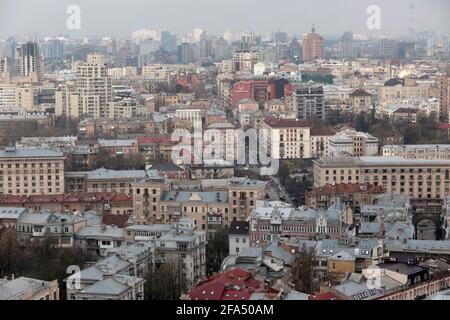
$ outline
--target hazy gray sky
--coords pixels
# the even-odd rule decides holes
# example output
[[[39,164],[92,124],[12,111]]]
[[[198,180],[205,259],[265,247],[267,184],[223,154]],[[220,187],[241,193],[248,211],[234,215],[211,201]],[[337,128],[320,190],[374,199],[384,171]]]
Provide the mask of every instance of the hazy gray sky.
[[[444,34],[450,34],[450,0],[0,0],[0,37],[29,34],[35,32],[45,35],[67,34],[75,36],[84,35],[118,35],[125,36],[138,29],[168,29],[182,36],[195,27],[203,28],[214,34],[220,34],[229,28],[232,32],[249,31],[267,33],[279,29],[294,34],[303,34],[314,23],[318,32],[331,35],[341,34],[348,29],[358,33],[371,33],[366,27],[367,14],[366,10],[369,5],[378,5],[381,9],[381,33],[394,35],[406,33],[410,27],[411,5],[414,6],[413,15],[414,21],[412,26],[417,30],[432,30]],[[73,31],[66,29],[66,8],[73,3],[81,8],[81,31]]]

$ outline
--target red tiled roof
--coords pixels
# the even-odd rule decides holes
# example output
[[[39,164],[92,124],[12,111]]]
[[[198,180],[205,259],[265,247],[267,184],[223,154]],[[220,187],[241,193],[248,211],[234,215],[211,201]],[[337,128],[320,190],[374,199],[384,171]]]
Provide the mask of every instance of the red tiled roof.
[[[84,193],[69,194],[53,195],[28,195],[30,196],[22,195],[0,195],[0,204],[13,204],[38,203],[42,204],[55,203],[63,203],[86,202],[100,202],[104,201],[111,202],[132,202],[131,197],[126,195],[109,192],[86,192]]]
[[[125,228],[127,225],[128,217],[129,219],[128,215],[121,215],[107,214],[103,214],[102,219],[102,224],[108,225],[112,225],[116,226],[120,228]]]
[[[317,195],[315,196],[324,195],[341,194],[364,193],[383,193],[383,188],[379,185],[375,186],[370,184],[350,183],[339,183],[334,185],[328,184],[321,187],[317,187],[310,191],[308,195]]]
[[[199,283],[196,287],[192,289],[189,295],[192,300],[248,300],[253,292],[262,292],[264,289],[264,282],[253,278],[250,272],[244,270],[239,268],[236,268],[231,270],[215,275],[204,281]]]
[[[172,141],[170,136],[162,135],[161,136],[151,137],[139,137],[137,138],[138,142],[138,145],[153,144],[159,143],[170,144],[174,144],[178,143],[176,141]]]
[[[311,127],[310,132],[311,135],[314,136],[319,136],[326,135],[331,136],[336,134],[336,131],[330,128],[316,127]]]

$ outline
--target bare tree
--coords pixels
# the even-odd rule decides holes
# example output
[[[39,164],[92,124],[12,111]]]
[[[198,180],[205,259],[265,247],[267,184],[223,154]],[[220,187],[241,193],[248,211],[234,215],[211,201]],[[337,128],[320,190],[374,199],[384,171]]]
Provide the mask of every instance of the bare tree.
[[[301,292],[310,293],[312,285],[312,267],[313,255],[312,251],[306,248],[304,243],[301,250],[295,259],[293,263],[291,268],[292,276],[292,281],[294,284],[296,290]]]
[[[146,278],[145,291],[145,300],[178,300],[182,294],[186,293],[189,287],[189,283],[186,278],[183,272],[183,266],[180,259],[174,259],[158,266],[152,266],[148,271],[145,277]]]
[[[16,237],[16,231],[12,228],[9,228],[2,230],[0,238],[0,270],[3,272],[9,273],[13,272],[18,267],[20,263],[19,259],[20,257],[19,253],[20,249]]]

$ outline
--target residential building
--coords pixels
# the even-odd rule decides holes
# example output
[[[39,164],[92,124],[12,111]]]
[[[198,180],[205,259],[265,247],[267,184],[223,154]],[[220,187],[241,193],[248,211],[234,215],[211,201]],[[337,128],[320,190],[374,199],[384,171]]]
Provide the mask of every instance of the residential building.
[[[55,94],[56,103],[55,108],[55,112],[57,116],[64,115],[68,117],[78,118],[84,115],[95,118],[108,117],[109,113],[109,103],[113,101],[112,86],[112,78],[108,76],[107,72],[106,57],[100,54],[88,54],[86,63],[77,64],[77,73],[76,82],[69,83]]]
[[[381,104],[385,104],[390,103],[398,99],[429,99],[429,86],[423,85],[418,84],[416,80],[409,78],[404,78],[406,79],[398,80],[392,79],[386,82],[384,86],[380,86],[378,89],[378,99]]]
[[[354,114],[359,114],[360,112],[364,112],[369,113],[369,112],[373,106],[372,105],[372,94],[368,93],[366,90],[362,89],[357,89],[349,95],[350,101],[350,105],[351,109]]]
[[[0,229],[9,228],[11,228],[16,229],[18,220],[23,213],[28,213],[29,211],[28,209],[20,207],[2,207],[4,206],[0,207]]]
[[[294,208],[284,203],[276,202],[259,201],[257,205],[248,218],[250,230],[250,240],[252,245],[256,244],[269,242],[278,237],[298,238],[307,240],[311,240],[324,238],[339,239],[344,226],[341,223],[341,215],[343,215],[345,210],[344,206],[336,205],[330,207],[325,210],[317,210],[305,207]]]
[[[436,76],[436,82],[437,96],[439,104],[440,112],[439,112],[442,118],[446,120],[450,120],[449,115],[450,117],[450,76],[442,74]]]
[[[326,157],[330,156],[330,150],[329,143],[330,139],[337,133],[333,130],[328,128],[321,128],[311,127],[310,131],[311,147],[311,158],[317,158]]]
[[[392,117],[394,122],[409,123],[417,123],[418,116],[419,114],[419,110],[414,108],[400,108],[393,112],[393,117]]]
[[[85,226],[87,225],[81,227],[76,231],[74,236],[77,244],[84,248],[89,252],[101,256],[105,256],[108,250],[120,247],[125,240],[125,233],[123,228],[119,228],[116,226],[108,226],[104,225],[96,226]]]
[[[450,160],[450,145],[434,144],[425,145],[386,145],[382,147],[382,156],[387,157],[402,157],[406,159],[420,159],[437,160],[441,159],[446,160]]]
[[[64,193],[64,156],[62,152],[43,149],[28,149],[8,147],[0,151],[0,174],[2,178],[0,181],[0,194],[17,195],[32,194],[49,195],[60,194]]]
[[[0,279],[0,300],[59,300],[59,288],[57,280],[51,281],[46,281],[25,277],[15,278],[17,279],[12,278],[11,280],[5,279]]]
[[[315,29],[313,25],[311,32],[305,35],[303,39],[303,61],[312,61],[318,59],[324,59],[324,40],[322,36],[315,32]]]
[[[415,198],[440,198],[449,193],[450,173],[450,160],[435,160],[405,159],[401,157],[347,157],[345,158],[328,158],[314,161],[314,186],[319,187],[329,183],[369,183],[375,185],[381,185],[384,190],[389,193],[393,192],[404,193],[408,194]]]
[[[119,193],[103,192],[76,192],[72,193],[67,193],[59,195],[0,195],[0,202],[2,206],[13,209],[21,206],[23,210],[28,209],[35,212],[42,211],[57,212],[72,213],[76,212],[81,213],[92,210],[104,214],[128,215],[132,214],[133,206],[131,196]]]
[[[146,280],[138,276],[138,271],[134,262],[136,254],[131,257],[124,257],[114,254],[108,257],[103,259],[91,266],[73,274],[65,280],[66,284],[67,300],[144,300],[144,285]],[[145,245],[138,253],[147,255],[148,250]],[[80,287],[77,287],[78,283]]]
[[[43,67],[42,59],[39,48],[38,43],[28,42],[18,45],[16,49],[16,73],[19,77],[28,78],[32,81],[36,82],[41,80],[44,72]]]
[[[306,206],[318,209],[322,209],[325,210],[332,205],[341,203],[349,206],[354,214],[360,213],[362,204],[372,204],[374,201],[376,196],[384,192],[380,185],[376,186],[368,184],[352,183],[338,183],[336,184],[327,184],[323,186],[314,188],[306,194]]]
[[[119,139],[113,140],[107,140],[99,139],[98,142],[100,150],[105,150],[108,154],[116,156],[133,155],[138,155],[138,141],[134,139],[130,139],[120,140]]]
[[[273,120],[267,120],[264,127],[268,129],[268,150],[273,159],[306,159],[311,158],[311,147],[310,126],[305,122],[298,119],[277,119]]]
[[[257,51],[238,51],[233,54],[233,58],[234,70],[240,72],[245,72],[252,73],[255,65],[257,63],[261,60],[260,53]]]
[[[83,173],[82,176],[85,177],[85,187],[87,192],[114,192],[123,194],[128,195],[132,195],[132,183],[146,177],[147,173],[145,170],[111,170],[102,168],[91,171]]]
[[[194,286],[200,281],[206,278],[206,233],[203,231],[196,231],[192,225],[189,227],[180,227],[174,229],[155,240],[156,257],[155,259],[160,263],[181,263],[181,276],[187,280],[189,286]]]
[[[232,221],[228,230],[229,254],[230,255],[236,255],[243,251],[244,248],[250,248],[249,222],[245,221]]]
[[[86,226],[86,221],[81,215],[69,214],[64,214],[41,212],[33,213],[23,212],[18,219],[16,228],[18,242],[23,246],[35,241],[41,241],[45,239],[50,239],[51,246],[60,247],[72,247],[75,242],[75,234],[82,228]]]
[[[293,97],[293,103],[294,109],[297,113],[297,118],[302,119],[314,118],[325,119],[325,113],[326,115],[323,87],[316,87],[308,86],[306,87],[301,87],[294,90]]]

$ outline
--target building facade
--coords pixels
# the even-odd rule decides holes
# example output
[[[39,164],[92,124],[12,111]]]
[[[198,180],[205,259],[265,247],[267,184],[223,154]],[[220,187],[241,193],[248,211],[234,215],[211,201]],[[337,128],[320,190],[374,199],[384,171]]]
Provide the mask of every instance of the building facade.
[[[64,193],[64,156],[62,152],[40,149],[17,149],[14,147],[10,147],[0,151],[0,194],[17,195],[38,195],[51,195]]]
[[[449,193],[450,175],[450,160],[411,160],[400,157],[345,157],[343,158],[326,158],[314,161],[314,187],[320,187],[330,183],[369,183],[375,185],[381,185],[386,192],[395,192],[408,194],[415,198],[440,198]]]

